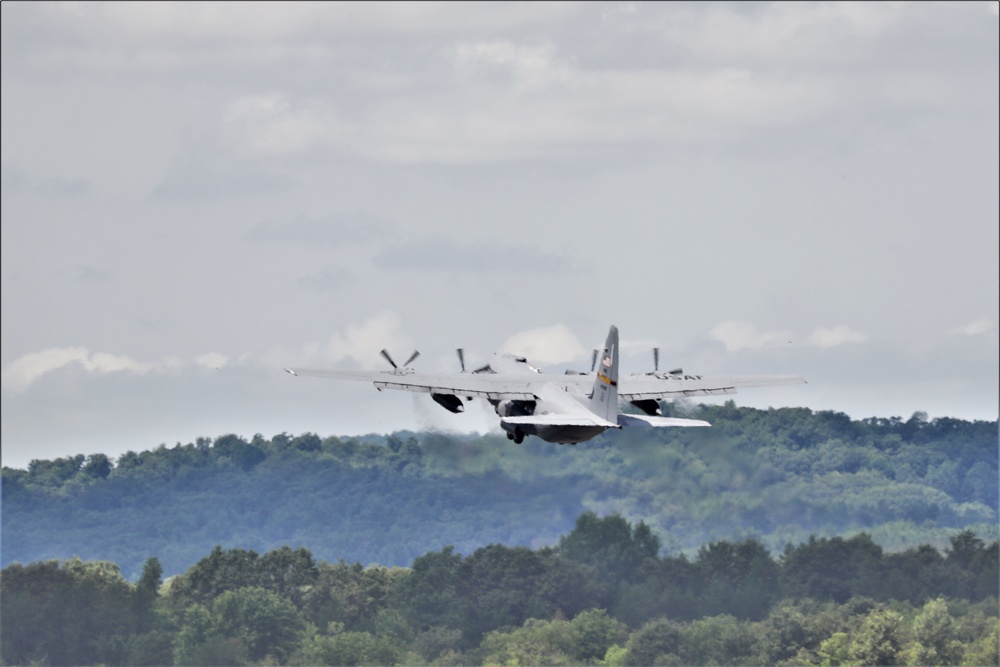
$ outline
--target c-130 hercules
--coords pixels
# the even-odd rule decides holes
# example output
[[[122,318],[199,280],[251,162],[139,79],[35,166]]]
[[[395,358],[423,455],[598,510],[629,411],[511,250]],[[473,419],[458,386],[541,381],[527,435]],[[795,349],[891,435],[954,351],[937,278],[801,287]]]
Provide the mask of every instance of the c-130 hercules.
[[[524,357],[497,352],[489,365],[469,373],[464,371],[464,360],[459,349],[463,372],[450,374],[417,372],[408,366],[419,353],[414,353],[402,367],[398,366],[384,349],[382,354],[392,366],[392,371],[284,369],[294,376],[310,376],[372,382],[376,388],[430,393],[433,400],[454,414],[465,410],[461,397],[485,397],[494,408],[509,439],[520,444],[526,435],[533,435],[552,443],[574,444],[588,440],[610,428],[639,425],[658,427],[681,426],[711,426],[703,420],[663,417],[658,401],[668,398],[735,393],[737,388],[803,383],[804,379],[797,376],[753,376],[709,377],[685,374],[680,370],[633,375],[619,378],[619,339],[617,327],[612,324],[598,363],[596,350],[592,372],[587,374],[569,372],[565,375],[546,375],[530,365]],[[619,398],[641,410],[643,414],[619,413]]]

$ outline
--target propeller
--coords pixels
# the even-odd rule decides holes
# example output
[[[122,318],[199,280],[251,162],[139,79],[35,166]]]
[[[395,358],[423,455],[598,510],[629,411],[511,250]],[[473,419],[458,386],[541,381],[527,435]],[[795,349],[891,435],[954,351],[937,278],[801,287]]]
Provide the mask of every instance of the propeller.
[[[659,347],[652,348],[653,353],[654,365],[654,370],[652,374],[656,375],[659,371],[660,351]],[[683,374],[682,368],[676,368],[667,372],[667,374],[672,375],[679,375]]]
[[[467,372],[465,363],[464,354],[464,349],[459,347],[456,351],[460,362],[461,372]],[[490,364],[486,364],[471,371],[471,373],[475,374],[482,373],[490,371]]]
[[[396,371],[400,368],[394,361],[386,349],[382,349],[380,353],[389,363]],[[403,368],[406,368],[420,355],[419,351],[415,350],[403,365]]]
[[[597,361],[598,355],[598,350],[594,349],[592,354],[591,373],[595,373]],[[586,373],[582,371],[567,370],[565,372],[566,375],[586,375]]]

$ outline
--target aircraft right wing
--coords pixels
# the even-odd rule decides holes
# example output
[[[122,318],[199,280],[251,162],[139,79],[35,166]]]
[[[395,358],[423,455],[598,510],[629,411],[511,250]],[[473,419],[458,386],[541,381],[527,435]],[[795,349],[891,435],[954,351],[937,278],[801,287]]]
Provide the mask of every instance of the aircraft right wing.
[[[797,376],[717,376],[713,377],[685,374],[659,373],[655,374],[626,376],[619,379],[618,396],[627,401],[650,399],[665,399],[684,396],[720,395],[733,394],[738,388],[769,386],[804,383],[804,378]]]

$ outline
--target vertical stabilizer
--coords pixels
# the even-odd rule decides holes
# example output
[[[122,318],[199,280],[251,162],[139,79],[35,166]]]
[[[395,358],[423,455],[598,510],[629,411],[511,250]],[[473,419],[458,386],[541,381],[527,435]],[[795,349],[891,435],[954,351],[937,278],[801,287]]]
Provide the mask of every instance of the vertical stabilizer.
[[[617,327],[612,325],[610,329],[596,369],[595,383],[588,407],[600,417],[613,423],[617,423],[618,405],[618,386],[619,344]]]

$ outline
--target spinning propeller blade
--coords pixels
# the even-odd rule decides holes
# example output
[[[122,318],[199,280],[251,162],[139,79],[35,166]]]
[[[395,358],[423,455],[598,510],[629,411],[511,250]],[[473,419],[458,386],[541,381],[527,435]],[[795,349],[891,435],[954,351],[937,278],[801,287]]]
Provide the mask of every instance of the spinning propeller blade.
[[[382,349],[380,353],[388,362],[394,370],[398,370],[399,368],[386,349]],[[416,349],[403,365],[403,368],[408,368],[411,363],[421,354]]]
[[[394,369],[398,369],[397,365],[391,357],[386,349],[381,349],[380,353],[388,362],[392,367]]]

